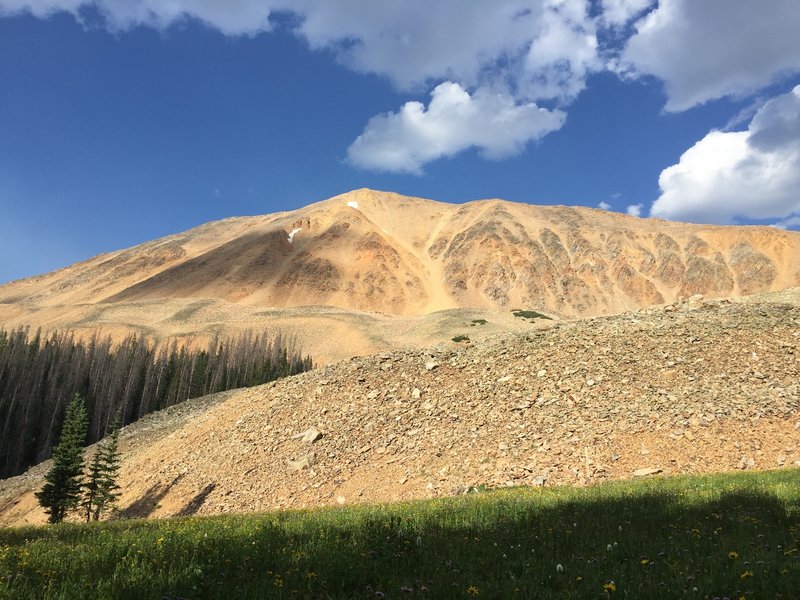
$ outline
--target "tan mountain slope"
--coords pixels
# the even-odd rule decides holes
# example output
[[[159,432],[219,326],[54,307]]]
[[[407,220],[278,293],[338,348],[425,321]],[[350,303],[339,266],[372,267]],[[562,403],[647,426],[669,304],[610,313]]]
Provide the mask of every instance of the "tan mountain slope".
[[[236,303],[283,307],[323,304],[393,314],[416,314],[457,307],[505,308],[514,305],[545,309],[568,315],[595,314],[675,300],[678,296],[751,294],[800,284],[800,234],[762,227],[712,227],[636,218],[594,209],[526,205],[492,199],[455,205],[367,190],[359,190],[291,212],[223,220],[126,250],[100,256],[51,274],[11,283],[0,288],[0,302],[28,302],[43,306],[171,298],[220,298]]]
[[[502,334],[464,348],[453,344],[424,351],[398,351],[345,361],[267,385],[207,397],[151,415],[125,429],[122,436],[123,461],[121,474],[123,514],[160,516],[228,512],[427,497],[457,493],[471,486],[581,484],[662,472],[667,474],[800,465],[800,288],[748,299],[684,302],[607,317],[559,322],[521,335]],[[21,476],[0,482],[0,524],[18,524],[45,520],[33,497],[49,464],[45,462]]]
[[[641,219],[594,209],[526,205],[494,200],[453,205],[362,189],[289,213],[228,219],[119,252],[100,256],[57,272],[3,286],[0,297],[4,303],[24,301],[47,306],[151,299],[212,297],[238,303],[278,307],[328,305],[393,314],[417,314],[461,306],[501,308],[515,305],[545,309],[569,315],[604,312],[674,300],[677,296],[750,294],[800,284],[800,234],[761,227],[714,227]]]
[[[285,327],[297,333],[309,351],[325,360],[386,349],[407,342],[417,347],[464,332],[448,327],[437,311],[465,308],[494,313],[512,308],[533,309],[561,317],[607,314],[668,302],[698,294],[708,297],[738,296],[800,285],[800,234],[766,227],[714,227],[637,218],[595,209],[517,204],[496,199],[454,205],[370,190],[357,190],[295,211],[255,217],[240,217],[207,224],[183,233],[91,259],[56,272],[0,286],[0,324],[7,327],[23,324],[91,331],[100,325],[113,334],[134,330],[151,335],[206,336],[233,328],[267,325]],[[343,335],[339,344],[326,346],[317,333],[331,323],[330,315],[306,308],[298,314],[286,309],[323,305],[336,307],[348,325],[333,329]],[[439,330],[438,337],[420,339],[408,334],[414,315],[429,315],[430,330]],[[520,325],[513,319],[486,318],[501,330]],[[483,318],[485,313],[468,313],[464,317]]]

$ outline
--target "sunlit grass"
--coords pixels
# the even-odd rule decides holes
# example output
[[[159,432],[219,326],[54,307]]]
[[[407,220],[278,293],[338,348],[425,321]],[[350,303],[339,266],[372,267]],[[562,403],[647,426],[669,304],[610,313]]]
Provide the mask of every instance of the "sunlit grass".
[[[786,470],[763,473],[667,478],[609,484],[587,488],[517,488],[421,502],[235,516],[147,521],[129,521],[0,530],[0,597],[25,598],[284,598],[505,597],[568,598],[796,598],[800,587],[800,470]]]

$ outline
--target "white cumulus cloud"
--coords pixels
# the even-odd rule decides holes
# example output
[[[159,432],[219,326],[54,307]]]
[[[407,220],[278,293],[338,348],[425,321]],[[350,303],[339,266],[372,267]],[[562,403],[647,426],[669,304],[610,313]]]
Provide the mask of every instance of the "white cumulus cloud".
[[[598,204],[598,208],[602,209],[603,210],[608,211],[612,208],[610,204],[604,201],[602,201]]]
[[[783,219],[771,225],[780,229],[795,229],[800,228],[800,215]]]
[[[348,160],[357,167],[399,172],[420,173],[426,163],[444,157],[449,157],[475,146],[485,158],[498,159],[522,152],[527,143],[561,127],[566,115],[558,110],[547,110],[532,103],[517,103],[508,95],[480,87],[472,96],[456,82],[445,82],[434,88],[428,108],[419,102],[407,102],[398,112],[381,114],[370,119],[364,131],[348,148]]]
[[[518,91],[527,99],[555,99],[566,100],[573,99],[584,89],[587,75],[603,68],[598,56],[598,45],[595,22],[588,17],[588,6],[583,1],[553,0],[545,3],[546,8],[535,24],[535,34],[531,40],[517,84]]]
[[[625,24],[651,6],[654,0],[602,0],[601,4],[604,23],[613,26],[620,26]]]
[[[227,35],[255,35],[272,30],[280,22],[314,49],[329,51],[340,63],[355,71],[387,77],[398,90],[419,95],[444,82],[453,82],[468,95],[469,102],[448,102],[439,87],[427,111],[417,102],[405,104],[396,114],[375,115],[349,149],[352,163],[373,169],[418,171],[424,163],[476,145],[489,158],[520,152],[525,143],[559,127],[564,117],[560,111],[542,111],[535,103],[547,100],[566,106],[585,88],[587,76],[604,68],[598,54],[597,19],[589,15],[590,0],[402,0],[349,0],[345,2],[323,0],[0,0],[0,15],[26,11],[42,17],[59,10],[73,13],[81,21],[89,9],[98,12],[108,30],[119,31],[143,25],[163,30],[192,18]],[[469,131],[457,131],[460,126],[477,128]],[[291,14],[291,19],[277,19],[280,14]],[[502,90],[502,94],[490,94],[487,89]],[[639,0],[615,0],[635,3]]]
[[[272,30],[276,13],[291,13],[295,18],[288,26],[312,48],[330,50],[344,64],[353,70],[387,76],[399,89],[411,90],[445,80],[453,80],[468,88],[507,80],[522,93],[542,93],[553,98],[570,99],[583,88],[583,80],[592,69],[601,67],[597,59],[594,20],[588,15],[588,0],[444,0],[405,0],[401,2],[381,0],[349,0],[345,2],[321,0],[0,0],[0,15],[27,12],[43,17],[62,10],[81,18],[81,10],[96,9],[109,29],[119,31],[142,25],[162,29],[188,19],[196,19],[228,35],[251,35]]]
[[[800,71],[800,7],[797,0],[770,0],[766,3],[740,0],[660,0],[658,7],[636,23],[636,32],[628,41],[621,55],[622,69],[633,75],[652,75],[663,81],[667,95],[666,111],[681,111],[717,98],[746,96],[773,83],[782,76]],[[619,3],[606,1],[606,5]]]
[[[643,208],[643,204],[639,203],[640,204],[629,205],[626,209],[626,213],[631,216],[640,217],[642,213]]]
[[[767,102],[756,112],[747,130],[730,132],[712,131],[685,152],[677,163],[664,170],[659,177],[660,195],[651,208],[650,215],[676,220],[717,223],[735,223],[738,218],[755,219],[781,219],[784,224],[792,225],[800,211],[800,84],[791,91]]]
[[[283,2],[283,8],[295,11],[303,17],[298,30],[313,48],[333,50],[341,62],[357,71],[386,75],[399,89],[413,89],[430,81],[455,80],[466,86],[477,86],[486,74],[486,68],[499,59],[510,58],[525,53],[550,0],[499,0],[488,3],[481,0],[406,0],[399,2],[368,0],[352,0],[348,2],[332,2],[328,0],[290,0]]]

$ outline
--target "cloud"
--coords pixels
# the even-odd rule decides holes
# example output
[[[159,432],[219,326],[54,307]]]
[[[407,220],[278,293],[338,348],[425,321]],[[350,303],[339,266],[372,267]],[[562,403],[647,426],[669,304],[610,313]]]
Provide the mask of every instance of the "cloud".
[[[496,159],[520,153],[527,143],[561,127],[565,117],[563,111],[541,109],[536,102],[547,99],[567,104],[584,89],[587,76],[603,67],[598,58],[595,26],[584,0],[497,1],[490,4],[473,0],[441,0],[435,3],[424,0],[410,0],[388,7],[368,1],[369,12],[354,19],[341,11],[340,4],[325,2],[309,12],[300,29],[313,47],[333,48],[338,51],[339,60],[356,70],[387,75],[400,89],[410,89],[431,81],[447,80],[434,88],[428,109],[420,102],[407,102],[397,112],[375,115],[348,149],[348,162],[361,168],[398,172],[421,173],[423,165],[476,146],[483,157]],[[356,42],[338,50],[344,32]]]
[[[631,205],[627,206],[626,211],[628,215],[636,217],[640,217],[643,209],[643,204],[639,203],[640,204]]]
[[[741,218],[761,220],[770,219],[788,219],[791,223],[794,215],[800,214],[800,99],[800,84],[791,91],[767,102],[756,112],[747,130],[734,132],[712,131],[682,154],[678,163],[662,171],[659,180],[661,195],[652,206],[650,215],[683,221],[718,223],[734,223]]]
[[[40,18],[62,10],[82,19],[82,11],[95,8],[107,29],[118,31],[140,26],[164,29],[188,19],[197,19],[227,35],[252,35],[273,30],[277,14],[291,13],[294,17],[285,24],[314,49],[331,51],[344,65],[358,72],[373,73],[389,78],[398,89],[412,91],[446,80],[457,81],[467,89],[508,80],[519,99],[554,98],[569,100],[582,90],[587,74],[602,67],[597,58],[594,20],[588,15],[588,0],[495,0],[490,3],[479,0],[406,0],[399,2],[356,0],[341,2],[321,0],[0,0],[0,15],[29,11]]]
[[[592,72],[602,70],[603,66],[598,57],[598,45],[595,23],[588,17],[587,6],[584,2],[571,0],[545,2],[546,8],[536,24],[535,34],[531,40],[517,83],[517,92],[527,99],[555,99],[564,101],[573,99],[584,89],[587,76]]]
[[[771,225],[780,229],[792,229],[796,228],[800,229],[800,215],[783,219]]]
[[[415,94],[437,88],[427,111],[418,101],[405,104],[397,113],[374,116],[348,150],[351,162],[367,168],[418,172],[426,162],[475,146],[488,158],[518,154],[527,142],[559,127],[565,117],[559,110],[545,111],[535,104],[544,100],[566,106],[585,88],[587,76],[604,68],[598,54],[596,19],[589,14],[590,0],[404,0],[400,2],[353,0],[346,2],[315,0],[0,0],[0,15],[27,10],[40,17],[62,9],[82,20],[93,7],[108,30],[119,31],[143,25],[163,30],[189,19],[197,19],[227,35],[256,35],[279,26],[288,28],[313,49],[327,51],[350,70],[387,77],[398,90]],[[441,87],[442,82],[457,84],[458,88]],[[463,92],[447,96],[446,90]],[[289,13],[292,18],[278,18]]]
[[[87,11],[93,8],[98,12],[106,28],[112,31],[123,31],[138,26],[145,26],[162,29],[190,18],[194,18],[227,35],[252,35],[272,29],[269,19],[272,10],[269,4],[261,0],[161,0],[0,0],[0,15],[28,12],[38,17],[47,17],[57,12],[67,12],[73,14],[79,21],[83,21]]]
[[[604,201],[602,201],[598,204],[598,208],[602,209],[603,210],[608,211],[612,208],[610,204]]]
[[[653,3],[653,0],[601,0],[603,20],[604,23],[611,26],[618,27],[624,25],[641,13]]]
[[[666,111],[682,111],[711,100],[728,96],[741,97],[749,95],[775,82],[787,74],[800,71],[800,45],[797,41],[800,29],[800,13],[796,0],[771,0],[767,3],[720,0],[661,0],[657,8],[636,23],[636,32],[628,41],[621,55],[622,70],[631,76],[652,75],[663,81],[667,95]]]
[[[39,18],[46,18],[56,12],[65,12],[76,13],[81,6],[85,4],[85,0],[0,0],[0,16],[11,15],[24,12],[28,12]]]
[[[467,87],[477,86],[488,76],[487,71],[499,60],[515,60],[526,51],[538,28],[538,24],[553,2],[546,0],[498,0],[489,4],[476,0],[405,0],[401,2],[377,2],[373,0],[357,0],[349,2],[332,2],[328,0],[306,0],[285,3],[285,8],[296,10],[303,18],[298,28],[299,33],[314,49],[332,49],[342,63],[354,70],[387,76],[399,89],[410,90],[423,86],[430,81],[455,80]]]
[[[421,173],[423,165],[439,158],[450,157],[472,147],[478,148],[483,156],[490,159],[499,159],[520,153],[527,143],[561,127],[566,115],[560,110],[547,110],[532,103],[517,103],[510,96],[481,87],[471,95],[456,82],[444,82],[433,90],[428,108],[419,102],[408,102],[398,111],[374,116],[367,124],[364,131],[348,148],[348,161],[358,167],[396,172]]]

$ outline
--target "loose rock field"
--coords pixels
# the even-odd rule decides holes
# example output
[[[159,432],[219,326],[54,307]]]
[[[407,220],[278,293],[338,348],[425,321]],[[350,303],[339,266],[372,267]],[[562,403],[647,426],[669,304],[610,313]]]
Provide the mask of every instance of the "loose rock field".
[[[478,486],[589,484],[610,479],[733,470],[800,466],[800,312],[794,292],[755,301],[693,300],[615,316],[554,323],[522,335],[500,335],[475,344],[442,346],[426,352],[398,351],[345,361],[272,384],[220,395],[148,417],[124,430],[123,513],[133,516],[231,512],[452,495]],[[31,499],[47,464],[0,484],[0,523],[40,522],[44,518]]]

